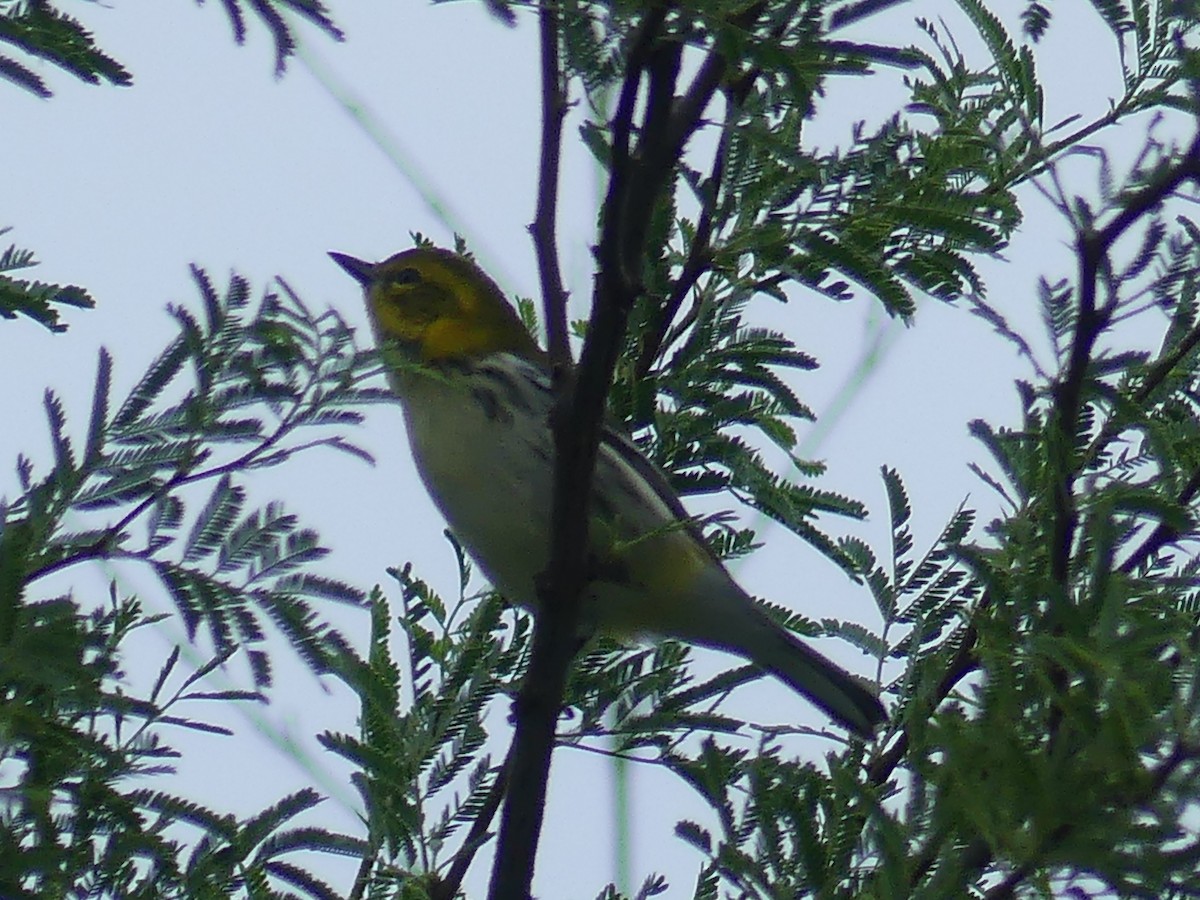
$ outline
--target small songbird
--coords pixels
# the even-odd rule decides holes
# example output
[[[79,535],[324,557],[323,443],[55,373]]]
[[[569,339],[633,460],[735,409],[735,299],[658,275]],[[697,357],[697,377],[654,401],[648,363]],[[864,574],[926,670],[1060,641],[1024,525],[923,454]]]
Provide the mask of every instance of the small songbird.
[[[364,288],[367,308],[395,395],[403,406],[412,453],[425,486],[454,533],[495,587],[512,601],[537,613],[537,580],[548,564],[554,455],[549,416],[554,401],[548,361],[496,284],[471,261],[448,250],[418,247],[373,264],[337,252],[329,255]],[[738,585],[716,557],[660,471],[624,436],[605,428],[598,450],[591,493],[588,557],[592,564],[581,607],[583,628],[620,637],[656,635],[735,653],[777,676],[857,735],[869,738],[886,714],[875,694],[768,617]]]

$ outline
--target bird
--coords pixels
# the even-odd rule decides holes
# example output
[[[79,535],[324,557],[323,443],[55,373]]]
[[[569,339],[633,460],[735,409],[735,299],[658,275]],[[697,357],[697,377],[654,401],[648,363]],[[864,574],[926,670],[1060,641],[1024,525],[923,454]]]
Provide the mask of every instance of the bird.
[[[537,615],[539,578],[549,563],[554,452],[550,415],[555,400],[550,362],[499,287],[473,260],[447,249],[419,245],[374,264],[336,251],[330,257],[362,287],[369,319],[392,390],[402,407],[413,459],[425,487],[457,539],[493,585],[504,597]],[[669,638],[733,653],[782,680],[855,735],[869,740],[887,713],[874,692],[781,626],[734,580],[659,469],[617,428],[603,427],[589,496],[588,578],[581,601],[581,638],[599,632],[618,639]]]

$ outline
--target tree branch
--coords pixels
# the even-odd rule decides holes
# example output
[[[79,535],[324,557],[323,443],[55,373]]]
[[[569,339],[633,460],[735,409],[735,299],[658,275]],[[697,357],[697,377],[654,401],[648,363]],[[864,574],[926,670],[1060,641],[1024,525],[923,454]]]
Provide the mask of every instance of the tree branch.
[[[1119,567],[1121,572],[1129,574],[1137,570],[1152,556],[1166,545],[1177,539],[1180,535],[1178,529],[1165,522],[1160,522],[1141,545]],[[1178,498],[1178,502],[1182,505],[1190,504],[1200,493],[1200,468],[1196,468],[1191,474]]]
[[[1081,229],[1076,245],[1079,262],[1079,308],[1068,362],[1053,394],[1058,428],[1055,446],[1051,448],[1056,477],[1051,550],[1051,576],[1066,592],[1077,518],[1073,484],[1082,463],[1071,456],[1083,406],[1084,391],[1096,341],[1111,319],[1112,303],[1097,303],[1097,285],[1113,245],[1142,217],[1162,202],[1186,181],[1200,178],[1200,139],[1199,135],[1179,163],[1170,167],[1128,201],[1107,225],[1099,229]],[[947,696],[955,684],[978,665],[973,654],[978,632],[971,626],[933,695],[934,708]],[[1152,368],[1136,396],[1144,401],[1166,377],[1172,368],[1200,339],[1200,334],[1188,334],[1179,347]],[[1162,546],[1178,536],[1177,530],[1162,522],[1120,568],[1125,572],[1132,572]],[[871,783],[884,784],[901,761],[908,748],[907,734],[902,734],[884,755],[875,760],[867,772]],[[986,842],[976,838],[961,851],[959,868],[978,872],[994,858]],[[1039,859],[1021,866],[987,894],[988,898],[1006,898],[1041,865]],[[910,882],[914,887],[935,867],[939,851],[931,845],[915,860]],[[1200,470],[1194,472],[1180,493],[1180,503],[1190,503],[1200,492]],[[1051,838],[1051,849],[1071,830],[1059,828]],[[1056,733],[1054,709],[1051,714],[1051,736]]]
[[[676,40],[657,41],[668,7],[656,6],[647,16],[631,46],[626,75],[612,126],[613,146],[609,185],[604,204],[592,312],[577,372],[564,372],[551,422],[556,444],[550,561],[540,587],[531,658],[517,706],[511,779],[503,814],[489,896],[494,900],[526,900],[529,896],[543,815],[551,751],[568,666],[578,647],[580,598],[587,579],[588,505],[605,403],[632,306],[641,293],[646,234],[650,215],[671,178],[679,155],[720,83],[726,64],[717,51],[711,51],[685,97],[675,100],[674,93],[682,47]],[[629,151],[641,72],[649,72],[649,89],[635,151]]]
[[[1098,308],[1096,298],[1097,282],[1113,245],[1143,216],[1160,204],[1186,181],[1200,177],[1200,134],[1178,164],[1165,168],[1152,182],[1132,196],[1109,223],[1097,231],[1088,226],[1077,237],[1077,252],[1079,260],[1079,307],[1074,338],[1066,371],[1056,387],[1054,394],[1060,433],[1055,464],[1057,472],[1055,515],[1051,540],[1051,570],[1055,581],[1064,587],[1077,518],[1072,485],[1078,468],[1070,458],[1081,411],[1083,389],[1095,342],[1110,320],[1112,311],[1109,305]]]
[[[430,900],[452,900],[458,895],[461,885],[478,849],[484,845],[489,837],[488,829],[498,810],[506,792],[513,759],[514,744],[510,748],[507,756],[497,775],[493,784],[474,819],[463,844],[456,853],[447,874],[430,888]]]
[[[978,631],[973,624],[967,627],[961,643],[943,673],[932,695],[925,718],[932,714],[950,694],[962,679],[980,667],[973,650],[978,637]],[[908,732],[903,730],[885,753],[875,758],[867,769],[868,782],[876,786],[882,786],[888,781],[906,754],[909,746]],[[989,602],[985,596],[976,611],[976,616],[987,608]]]
[[[711,240],[715,206],[723,182],[725,163],[728,150],[730,129],[734,110],[731,106],[727,113],[709,177],[703,189],[702,206],[695,234],[686,259],[679,276],[662,306],[654,312],[654,320],[649,339],[643,344],[635,369],[636,377],[642,379],[648,375],[665,343],[668,330],[688,294],[711,265]]]
[[[568,108],[559,55],[559,22],[556,5],[544,2],[539,8],[539,29],[541,53],[542,129],[538,189],[535,217],[530,227],[537,258],[547,336],[547,348],[552,364],[559,369],[571,364],[566,315],[567,295],[563,286],[556,240],[557,200],[563,122]]]

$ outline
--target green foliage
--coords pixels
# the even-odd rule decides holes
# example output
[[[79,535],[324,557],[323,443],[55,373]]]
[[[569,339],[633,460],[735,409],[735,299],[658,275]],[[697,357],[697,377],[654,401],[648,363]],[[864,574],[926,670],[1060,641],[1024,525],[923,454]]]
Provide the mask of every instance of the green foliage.
[[[720,832],[717,836],[695,823],[681,822],[676,833],[705,855],[726,884],[743,896],[792,896],[811,893],[823,896],[838,896],[857,879],[855,859],[858,836],[875,805],[857,780],[855,768],[862,763],[855,753],[830,762],[828,774],[784,757],[783,747],[765,736],[752,753],[731,750],[707,741],[699,758],[682,772],[719,812]]]
[[[320,742],[359,769],[353,780],[363,802],[367,846],[355,891],[364,896],[394,896],[389,892],[397,888],[402,896],[423,896],[442,879],[462,880],[456,864],[462,853],[468,861],[479,848],[479,835],[458,836],[464,826],[491,820],[499,803],[504,783],[503,767],[495,765],[483,746],[489,731],[484,718],[499,692],[510,690],[528,653],[529,621],[519,615],[510,626],[500,598],[494,594],[474,603],[463,595],[450,607],[407,567],[390,572],[401,588],[404,659],[398,662],[393,655],[392,616],[388,602],[378,589],[371,597],[371,639],[365,659],[347,649],[336,662],[336,672],[360,698],[360,735],[325,733]],[[463,587],[469,577],[461,553]]]
[[[1042,142],[1042,95],[1029,49],[1017,49],[999,21],[981,4],[963,2],[990,51],[990,65],[974,68],[931,24],[921,23],[934,54],[917,47],[889,48],[831,40],[806,13],[785,22],[783,11],[762,16],[751,35],[730,25],[721,7],[683,6],[664,17],[662,39],[701,48],[733,41],[746,72],[725,93],[726,114],[714,160],[707,174],[681,162],[672,193],[654,211],[646,244],[655,249],[628,332],[625,363],[618,367],[610,403],[682,494],[727,491],[800,535],[848,571],[854,567],[815,519],[820,512],[862,516],[863,505],[836,493],[778,478],[737,430],[753,429],[791,455],[797,440],[789,418],[812,418],[808,407],[777,371],[813,369],[817,363],[785,336],[748,327],[744,318],[758,294],[788,302],[801,287],[840,301],[853,298],[855,283],[880,299],[891,313],[907,317],[914,311],[914,290],[947,300],[968,297],[980,312],[995,316],[970,256],[1001,251],[1021,217],[1012,188],[1097,126],[1081,131],[1047,151]],[[830,79],[867,74],[874,65],[902,66],[912,97],[907,116],[896,115],[872,131],[858,124],[845,151],[802,152],[803,121],[813,113]],[[561,13],[564,66],[596,113],[609,109],[605,98],[620,86],[629,39],[649,18],[639,7],[619,7],[607,18],[583,3],[566,5]],[[607,122],[594,118],[583,125],[582,137],[605,167],[613,165]],[[1158,99],[1177,89],[1181,73],[1158,69],[1153,89]],[[728,549],[752,545],[753,532],[727,528],[716,539]],[[1149,83],[1139,82],[1109,122],[1140,107]],[[1160,17],[1154,54],[1169,55],[1166,38],[1183,26]],[[824,466],[792,456],[798,475],[819,476]],[[840,15],[846,22],[871,14],[864,8]],[[934,128],[916,126],[927,115]]]
[[[608,405],[681,493],[724,493],[818,547],[873,598],[881,625],[810,618],[764,602],[763,611],[800,635],[839,637],[867,654],[892,715],[872,745],[793,725],[749,722],[731,710],[730,695],[763,676],[747,665],[697,680],[682,643],[629,648],[600,638],[587,643],[571,672],[556,738],[560,750],[606,755],[676,777],[704,806],[675,831],[698,855],[694,897],[1197,896],[1199,843],[1192,826],[1200,785],[1196,640],[1200,566],[1191,550],[1200,536],[1200,227],[1169,205],[1174,191],[1200,174],[1200,140],[1184,149],[1154,138],[1124,175],[1083,141],[1136,112],[1192,110],[1196,18],[1170,3],[1093,3],[1117,46],[1125,93],[1100,117],[1048,126],[1032,44],[1057,25],[1047,4],[1025,3],[1016,37],[985,2],[958,3],[985,55],[971,59],[944,24],[920,20],[913,45],[880,46],[853,40],[853,28],[895,4],[885,0],[805,4],[565,2],[532,10],[556,18],[561,82],[586,115],[581,137],[614,180],[714,70],[716,99],[667,161],[667,185],[623,239],[642,244],[636,294]],[[349,853],[361,861],[349,897],[460,897],[465,873],[490,842],[512,767],[494,749],[532,648],[531,621],[493,595],[468,596],[469,567],[459,546],[459,595],[449,603],[407,567],[392,571],[398,601],[379,588],[365,601],[371,635],[361,652],[322,621],[322,603],[363,603],[360,590],[320,574],[321,541],[279,503],[250,504],[252,473],[319,446],[366,456],[349,438],[363,404],[389,398],[336,314],[314,315],[285,284],[256,304],[239,278],[221,293],[197,270],[200,312],[172,309],[180,331],[124,399],[111,398],[111,358],[101,351],[87,425],[77,430],[57,397],[46,394],[51,448],[44,465],[18,461],[21,495],[0,510],[0,764],[15,786],[0,815],[0,894],[6,896],[343,896],[281,855],[295,851]],[[989,460],[972,466],[1005,508],[977,535],[974,512],[960,505],[932,541],[921,542],[909,487],[892,468],[881,472],[891,544],[884,551],[833,530],[867,514],[865,502],[819,486],[823,465],[796,453],[798,424],[813,418],[803,378],[817,363],[794,336],[756,326],[757,304],[865,298],[906,320],[930,297],[981,315],[1029,364],[1018,423],[971,425]],[[169,728],[224,733],[193,711],[200,702],[262,702],[271,680],[265,635],[280,634],[312,670],[340,678],[361,706],[357,732],[322,734],[322,745],[353,767],[363,833],[353,838],[303,824],[319,798],[305,789],[242,821],[136,781],[170,771]],[[1038,289],[1045,339],[1012,324],[974,267],[979,254],[999,254],[1024,215],[1016,188],[1032,179],[1074,230],[1079,257],[1064,278],[1048,273]],[[850,128],[843,145],[816,151],[804,131],[836,82],[894,74],[908,101],[896,115]],[[171,613],[149,613],[114,587],[103,604],[40,594],[46,576],[99,560],[144,566],[158,577]],[[129,636],[171,614],[206,660],[187,673],[172,650],[146,696],[132,696],[122,679]],[[280,65],[294,46],[279,11],[287,8],[336,33],[317,2],[225,2],[239,41],[248,5],[270,28]],[[755,548],[754,528],[723,513],[704,522],[716,552],[732,558]],[[1068,155],[1095,163],[1097,190],[1085,200],[1061,186],[1058,165]],[[59,290],[33,285],[12,306],[54,327]],[[252,683],[248,690],[207,691],[204,679],[244,658]],[[635,897],[664,895],[667,881],[649,873]],[[496,17],[512,23],[520,3],[490,2]],[[771,452],[785,454],[787,474],[770,469]],[[627,212],[605,207],[602,228]]]
[[[360,853],[359,841],[290,821],[319,801],[308,788],[241,822],[191,801],[144,787],[146,777],[170,773],[175,752],[162,733],[179,727],[221,736],[229,731],[186,712],[199,704],[265,701],[271,666],[262,641],[274,629],[317,671],[325,671],[345,641],[319,619],[319,603],[361,603],[359,590],[311,570],[325,552],[314,533],[276,503],[248,510],[242,480],[252,470],[280,464],[297,453],[322,446],[366,456],[337,431],[361,420],[354,406],[380,399],[380,392],[357,385],[368,364],[344,322],[332,312],[315,317],[286,285],[252,305],[247,284],[236,276],[220,295],[202,271],[194,270],[203,312],[172,308],[180,334],[152,363],[121,403],[111,402],[111,356],[100,352],[91,411],[77,448],[58,397],[45,394],[53,460],[43,475],[24,457],[17,463],[22,494],[0,505],[0,762],[12,793],[0,820],[0,892],[7,896],[183,897],[253,895],[269,882],[285,884],[309,897],[336,897],[339,893],[281,855],[298,851]],[[130,636],[165,619],[112,586],[107,604],[89,605],[68,596],[37,599],[42,579],[67,568],[102,561],[141,564],[158,574],[192,642],[211,646],[211,657],[189,674],[180,674],[180,648],[170,653],[147,697],[130,695],[123,668]],[[254,690],[204,690],[204,678],[240,658],[249,665]],[[206,501],[188,513],[204,484],[212,485]]]
[[[28,316],[53,331],[60,332],[68,327],[60,320],[60,311],[55,307],[62,305],[83,308],[92,308],[95,304],[94,300],[86,290],[77,286],[64,286],[11,278],[8,273],[35,266],[37,262],[32,252],[10,245],[0,256],[0,317],[13,319],[20,315]],[[7,233],[11,228],[0,228],[0,235]]]
[[[117,61],[100,50],[90,33],[74,19],[60,12],[46,0],[25,0],[0,10],[0,42],[36,59],[44,60],[88,83],[98,84],[102,79],[116,85],[129,85],[132,80],[130,73]],[[7,56],[0,56],[0,76],[41,97],[49,97],[52,93],[44,80],[26,64]]]
[[[856,128],[848,150],[812,154],[799,150],[804,121],[812,114],[831,78],[866,75],[874,65],[938,68],[926,54],[914,48],[888,48],[831,39],[821,32],[819,16],[804,14],[789,22],[786,8],[760,17],[751,35],[727,23],[724,12],[697,5],[666,18],[666,31],[695,46],[733,42],[748,72],[726,91],[726,113],[717,160],[710,177],[681,166],[673,205],[683,203],[682,191],[689,191],[702,210],[699,219],[667,217],[660,247],[677,240],[680,249],[661,258],[674,274],[688,271],[688,260],[704,260],[688,281],[710,280],[718,295],[728,292],[737,303],[760,291],[784,298],[783,288],[791,283],[841,300],[853,296],[855,282],[883,301],[891,313],[908,317],[914,309],[909,285],[948,298],[980,287],[966,255],[999,250],[1020,219],[1012,195],[996,188],[996,171],[1014,152],[1002,145],[996,110],[1019,100],[990,90],[1000,79],[991,75],[971,99],[934,97],[925,83],[913,82],[914,102],[940,119],[938,132],[916,130],[910,118],[895,117],[874,131]],[[617,17],[584,29],[571,24],[588,11],[564,13],[564,45],[570,73],[577,76],[595,109],[605,108],[600,98],[621,76],[613,61],[621,46],[617,38],[638,23]],[[604,165],[612,164],[603,140],[603,123],[590,122],[583,135]],[[651,273],[647,305],[672,315],[684,298],[658,296]],[[1032,72],[1023,70],[1019,86],[1027,89]]]
[[[84,452],[74,451],[60,401],[48,391],[46,401],[55,460],[53,468],[39,479],[24,460],[19,473],[25,492],[4,509],[3,525],[28,530],[34,537],[25,552],[24,576],[32,582],[62,568],[97,558],[146,562],[161,578],[193,638],[202,625],[218,653],[261,642],[269,620],[286,634],[316,670],[323,669],[320,645],[337,637],[316,626],[312,601],[358,602],[362,595],[350,586],[303,571],[306,565],[326,554],[313,531],[303,528],[277,504],[246,511],[244,491],[233,481],[252,469],[280,464],[299,451],[325,446],[369,459],[369,455],[334,431],[362,420],[351,407],[385,398],[384,392],[355,385],[356,371],[365,365],[348,328],[333,312],[315,318],[285,285],[253,309],[247,284],[236,277],[221,297],[201,270],[193,270],[205,309],[201,318],[182,308],[172,308],[180,333],[113,412],[109,395],[111,358],[102,350]],[[214,485],[187,529],[182,528],[197,484]],[[269,684],[267,661],[258,650],[249,649],[258,684]],[[92,526],[87,515],[100,510],[113,517],[111,525]]]
[[[653,874],[646,877],[638,891],[632,896],[631,900],[643,900],[666,893],[670,885],[661,876]],[[598,900],[625,900],[625,896],[618,891],[615,885],[610,884],[597,896]]]
[[[927,786],[910,812],[932,829],[920,861],[940,897],[977,878],[981,859],[1003,864],[1011,882],[1102,883],[1118,896],[1189,896],[1199,885],[1188,857],[1195,850],[1187,823],[1197,797],[1195,659],[1196,560],[1171,547],[1196,538],[1200,422],[1194,398],[1200,382],[1200,328],[1191,281],[1200,253],[1192,223],[1150,214],[1144,237],[1101,307],[1088,308],[1089,280],[1043,294],[1044,316],[1054,340],[1054,362],[1042,387],[1024,386],[1024,420],[1016,430],[973,425],[992,455],[993,473],[986,476],[1012,506],[1011,513],[990,523],[988,544],[960,546],[958,555],[981,590],[974,610],[946,641],[947,660],[930,674],[949,688],[975,670],[983,677],[948,705],[909,752],[910,765]],[[1154,315],[1165,306],[1165,338],[1155,351],[1104,353],[1084,349],[1131,317]],[[1135,190],[1156,190],[1152,177],[1135,172],[1109,212],[1115,216]],[[917,675],[908,714],[914,723],[928,714]],[[1147,291],[1163,305],[1145,304]]]
[[[319,0],[222,0],[222,6],[230,20],[235,41],[239,44],[244,43],[246,34],[246,7],[259,18],[270,32],[275,48],[275,66],[277,75],[284,72],[288,58],[295,52],[296,42],[292,27],[284,13],[293,14],[315,25],[335,40],[342,40],[344,35],[330,17],[324,3]],[[206,0],[197,0],[198,4],[203,5]]]
[[[60,11],[50,0],[8,0],[0,4],[0,44],[6,44],[32,58],[46,61],[89,84],[99,84],[102,80],[120,86],[132,85],[133,76],[122,64],[102,50],[91,33],[76,20]],[[276,72],[281,75],[296,46],[292,25],[284,15],[290,13],[305,19],[336,40],[344,38],[320,0],[222,0],[221,6],[229,17],[235,40],[240,45],[246,38],[246,7],[268,28],[274,43]],[[0,54],[0,77],[43,98],[52,96],[52,90],[27,61]]]
[[[655,323],[638,318],[631,329],[627,365],[620,369],[609,400],[613,411],[633,432],[643,450],[667,473],[674,488],[683,495],[725,492],[766,514],[842,563],[835,544],[814,522],[821,513],[862,516],[863,506],[837,493],[796,483],[773,473],[760,452],[734,429],[752,429],[788,454],[797,473],[810,477],[820,474],[824,466],[793,456],[797,437],[790,420],[814,416],[775,369],[803,371],[815,368],[816,362],[780,333],[744,325],[745,286],[733,285],[730,291],[742,291],[741,302],[724,295],[699,300],[694,319],[673,343],[673,355],[660,368],[639,379],[636,369],[645,336]],[[718,531],[712,536],[727,557],[750,549],[754,533],[718,520]]]
[[[1153,142],[1125,180],[1115,179],[1102,156],[1100,211],[1060,192],[1055,201],[1083,238],[1100,241],[1100,223],[1137,204],[1142,237],[1127,258],[1096,263],[1095,285],[1045,280],[1041,294],[1053,358],[1045,361],[987,298],[970,257],[1000,250],[1021,219],[1014,187],[1053,170],[1085,138],[1142,108],[1191,108],[1180,49],[1197,24],[1165,4],[1097,7],[1120,47],[1126,92],[1108,113],[1048,143],[1043,96],[1031,49],[1014,40],[985,3],[959,3],[989,51],[984,66],[972,65],[940,26],[921,23],[931,50],[834,43],[802,12],[781,28],[769,10],[748,25],[722,6],[678,5],[664,15],[629,5],[601,18],[586,3],[563,7],[563,50],[568,70],[595,114],[581,135],[600,163],[614,172],[620,157],[606,96],[629,89],[628,66],[644,29],[697,50],[729,46],[739,65],[724,90],[725,113],[712,159],[680,161],[673,190],[653,208],[647,232],[650,259],[616,378],[612,404],[683,492],[727,490],[808,538],[869,587],[884,621],[881,633],[838,621],[823,626],[879,659],[896,706],[894,721],[873,757],[828,757],[827,770],[784,764],[781,749],[765,739],[754,753],[737,743],[747,724],[712,710],[695,720],[673,697],[689,690],[658,652],[586,657],[571,691],[587,678],[577,738],[600,741],[607,727],[641,760],[674,770],[708,801],[720,828],[682,822],[679,833],[709,859],[696,896],[724,887],[739,896],[968,896],[1003,877],[1003,890],[1100,883],[1122,895],[1185,896],[1195,889],[1185,812],[1197,797],[1194,694],[1195,562],[1166,548],[1196,531],[1197,469],[1195,227],[1186,220],[1168,221],[1136,198],[1197,163],[1195,153]],[[975,468],[1013,507],[981,543],[972,539],[973,512],[958,509],[928,552],[914,555],[909,498],[897,472],[884,471],[893,531],[890,566],[853,537],[834,542],[804,530],[815,511],[862,514],[846,497],[781,503],[753,445],[727,430],[750,428],[790,453],[795,442],[786,418],[809,414],[794,388],[771,369],[803,371],[814,363],[782,336],[751,331],[742,321],[757,293],[792,301],[799,286],[841,301],[855,296],[854,284],[876,296],[892,314],[910,315],[917,293],[966,302],[1031,362],[1039,381],[1023,387],[1028,418],[1016,432],[975,426],[1000,465],[1000,476]],[[802,123],[819,105],[826,81],[882,65],[904,66],[912,103],[880,127],[853,129],[849,148],[822,154],[801,150]],[[1099,351],[1097,337],[1159,307],[1173,312],[1161,350]],[[666,723],[681,723],[685,742],[710,733],[698,753],[678,753]],[[1035,40],[1050,26],[1049,10],[1031,5],[1023,20]],[[866,3],[840,8],[833,18],[849,23],[888,5]],[[659,734],[638,732],[638,708],[663,711]],[[909,782],[900,808],[880,801]]]

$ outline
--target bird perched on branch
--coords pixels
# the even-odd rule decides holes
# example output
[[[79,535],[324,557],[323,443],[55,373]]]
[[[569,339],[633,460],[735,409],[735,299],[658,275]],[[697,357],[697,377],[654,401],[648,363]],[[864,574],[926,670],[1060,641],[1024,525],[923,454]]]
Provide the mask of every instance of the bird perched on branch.
[[[537,580],[548,564],[555,451],[549,417],[554,402],[548,361],[496,284],[469,259],[446,250],[419,246],[373,264],[339,253],[329,255],[361,285],[392,388],[403,406],[412,452],[423,482],[455,534],[496,588],[511,600],[537,613]],[[660,471],[624,436],[605,428],[598,448],[590,500],[588,559],[595,562],[582,598],[581,621],[586,630],[621,636],[656,635],[732,652],[777,676],[857,735],[869,737],[886,714],[873,692],[778,625],[739,587],[706,542]]]

